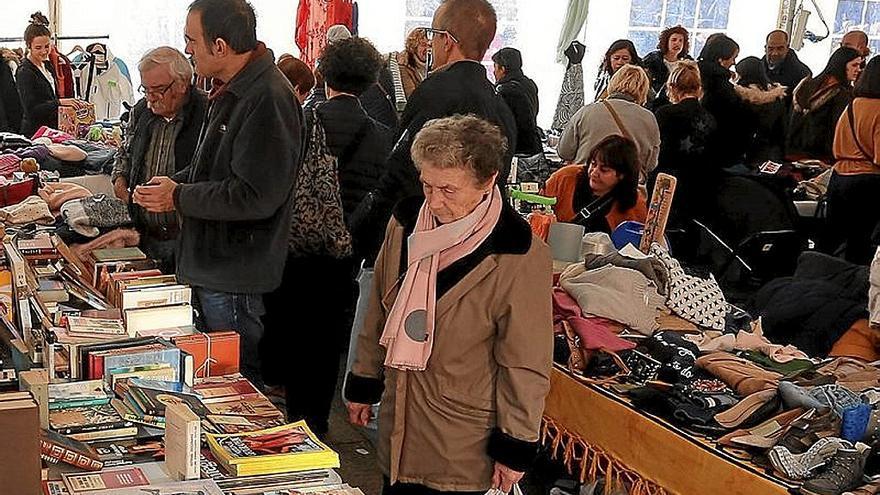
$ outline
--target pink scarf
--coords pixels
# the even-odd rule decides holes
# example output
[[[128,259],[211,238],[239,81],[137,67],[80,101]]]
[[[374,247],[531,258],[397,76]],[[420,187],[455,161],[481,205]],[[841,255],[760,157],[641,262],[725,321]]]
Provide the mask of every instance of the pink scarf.
[[[497,186],[468,216],[449,224],[439,225],[425,202],[421,207],[415,229],[408,239],[408,268],[400,290],[386,322],[380,343],[387,348],[385,365],[396,369],[416,371],[424,371],[431,353],[435,326],[436,282],[438,272],[476,250],[492,232],[500,217],[503,202],[499,190]]]

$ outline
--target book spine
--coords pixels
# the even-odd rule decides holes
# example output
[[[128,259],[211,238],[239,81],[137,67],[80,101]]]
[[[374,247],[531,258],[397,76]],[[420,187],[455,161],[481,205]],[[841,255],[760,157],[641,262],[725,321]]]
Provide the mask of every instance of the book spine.
[[[110,396],[107,397],[90,399],[72,400],[67,401],[63,400],[49,403],[49,409],[54,410],[65,409],[77,407],[84,407],[109,404],[110,400]]]
[[[83,442],[87,442],[110,439],[119,438],[132,437],[137,435],[138,431],[137,427],[132,425],[130,427],[113,430],[97,431],[74,434],[68,435],[72,438]]]
[[[122,420],[99,424],[91,424],[66,427],[53,428],[53,430],[64,435],[71,435],[83,433],[88,433],[132,427],[132,422],[123,419]]]

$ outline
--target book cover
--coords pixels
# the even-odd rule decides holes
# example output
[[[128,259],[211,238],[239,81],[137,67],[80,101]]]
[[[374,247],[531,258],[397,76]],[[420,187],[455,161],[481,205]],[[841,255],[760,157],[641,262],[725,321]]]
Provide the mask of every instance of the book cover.
[[[99,457],[104,463],[106,467],[162,461],[164,458],[164,448],[162,442],[158,441],[143,443],[132,441],[113,441],[96,444],[95,450]]]
[[[192,290],[189,286],[179,285],[175,285],[152,287],[135,287],[122,291],[121,296],[120,306],[123,310],[140,308],[144,308],[185,304],[191,304],[192,300]]]
[[[39,493],[41,477],[40,444],[39,445],[40,431],[38,404],[30,397],[30,393],[24,392],[27,398],[21,398],[20,392],[0,394],[0,423],[3,434],[3,445],[0,451],[0,493],[30,495]]]
[[[213,480],[191,480],[189,481],[183,481],[164,483],[150,484],[133,488],[124,488],[106,491],[101,495],[224,495],[224,493]]]
[[[100,378],[104,378],[106,382],[109,379],[109,372],[111,369],[137,366],[142,365],[167,363],[174,369],[174,376],[173,381],[177,381],[181,379],[180,368],[181,356],[180,349],[173,347],[163,347],[142,352],[123,353],[123,352],[104,356],[100,365],[96,361],[95,366],[100,366],[101,371],[95,370],[101,374]],[[93,378],[99,378],[98,375]]]
[[[121,319],[115,319],[93,318],[78,316],[68,316],[67,319],[69,333],[75,336],[79,335],[112,336],[123,336],[127,334],[125,327]]]
[[[204,403],[218,401],[224,398],[238,396],[256,394],[258,392],[250,382],[239,374],[235,373],[230,375],[212,377],[203,379],[192,388],[201,396]]]
[[[42,485],[43,495],[71,495],[67,488],[63,481],[43,480]]]
[[[52,463],[62,462],[87,471],[96,471],[102,469],[104,465],[96,451],[88,445],[65,436],[51,430],[42,430],[40,442],[41,452],[41,458],[46,461]]]
[[[126,309],[124,312],[126,325],[130,335],[135,335],[137,331],[174,327],[189,326],[193,325],[193,308],[188,304],[178,304],[180,305]]]
[[[201,378],[209,376],[226,375],[239,372],[239,355],[240,335],[234,331],[222,331],[209,333],[197,333],[187,336],[172,338],[175,345],[193,356],[196,372],[196,377]]]
[[[278,417],[282,414],[266,397],[258,393],[234,397],[227,397],[222,400],[216,400],[205,403],[204,404],[210,414],[225,416],[270,417]]]
[[[109,403],[100,405],[54,410],[50,411],[49,416],[50,428],[59,433],[66,435],[124,428],[134,426],[131,422],[123,419]]]
[[[126,248],[110,248],[98,249],[91,252],[91,255],[95,261],[101,262],[112,261],[125,261],[145,259],[148,257],[137,247],[128,247]]]
[[[156,416],[164,416],[166,406],[174,404],[185,404],[194,412],[200,416],[205,416],[207,412],[206,408],[198,398],[188,394],[164,390],[157,390],[149,388],[142,388],[129,384],[129,393],[131,393],[145,414]]]
[[[55,383],[49,384],[49,403],[82,400],[110,398],[104,387],[103,380],[89,380],[87,381],[65,383]]]
[[[150,485],[149,481],[140,468],[132,467],[123,469],[109,470],[98,473],[62,473],[62,477],[72,495],[92,492],[103,490],[136,487]]]
[[[158,363],[154,364],[143,365],[121,368],[117,368],[109,370],[110,380],[110,388],[116,390],[116,385],[119,381],[128,380],[134,378],[148,378],[157,380],[174,381],[175,377],[174,369],[167,363]]]

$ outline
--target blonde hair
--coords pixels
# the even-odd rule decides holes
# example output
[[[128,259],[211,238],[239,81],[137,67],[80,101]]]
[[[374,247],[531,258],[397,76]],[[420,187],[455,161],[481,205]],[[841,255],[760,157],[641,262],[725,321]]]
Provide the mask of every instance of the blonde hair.
[[[700,72],[697,63],[690,61],[680,61],[675,63],[670,73],[666,84],[668,93],[671,100],[673,97],[677,98],[684,95],[693,95],[700,98],[702,94],[702,86]]]
[[[608,94],[621,93],[630,96],[640,105],[644,105],[647,101],[648,92],[650,87],[650,81],[644,69],[635,65],[627,64],[620,68],[611,78],[608,85]]]

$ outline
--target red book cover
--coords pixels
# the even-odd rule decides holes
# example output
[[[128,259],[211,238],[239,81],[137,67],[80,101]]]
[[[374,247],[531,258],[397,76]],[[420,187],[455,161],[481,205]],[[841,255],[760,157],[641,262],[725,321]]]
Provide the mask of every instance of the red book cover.
[[[234,331],[221,331],[223,332],[200,333],[172,338],[172,342],[179,348],[193,356],[195,371],[195,377],[200,378],[237,373],[239,369],[239,335]]]
[[[63,473],[62,476],[71,494],[77,494],[93,492],[101,490],[105,490],[149,485],[149,481],[140,468],[124,468],[126,469],[110,470],[94,473],[89,473],[77,474]]]

